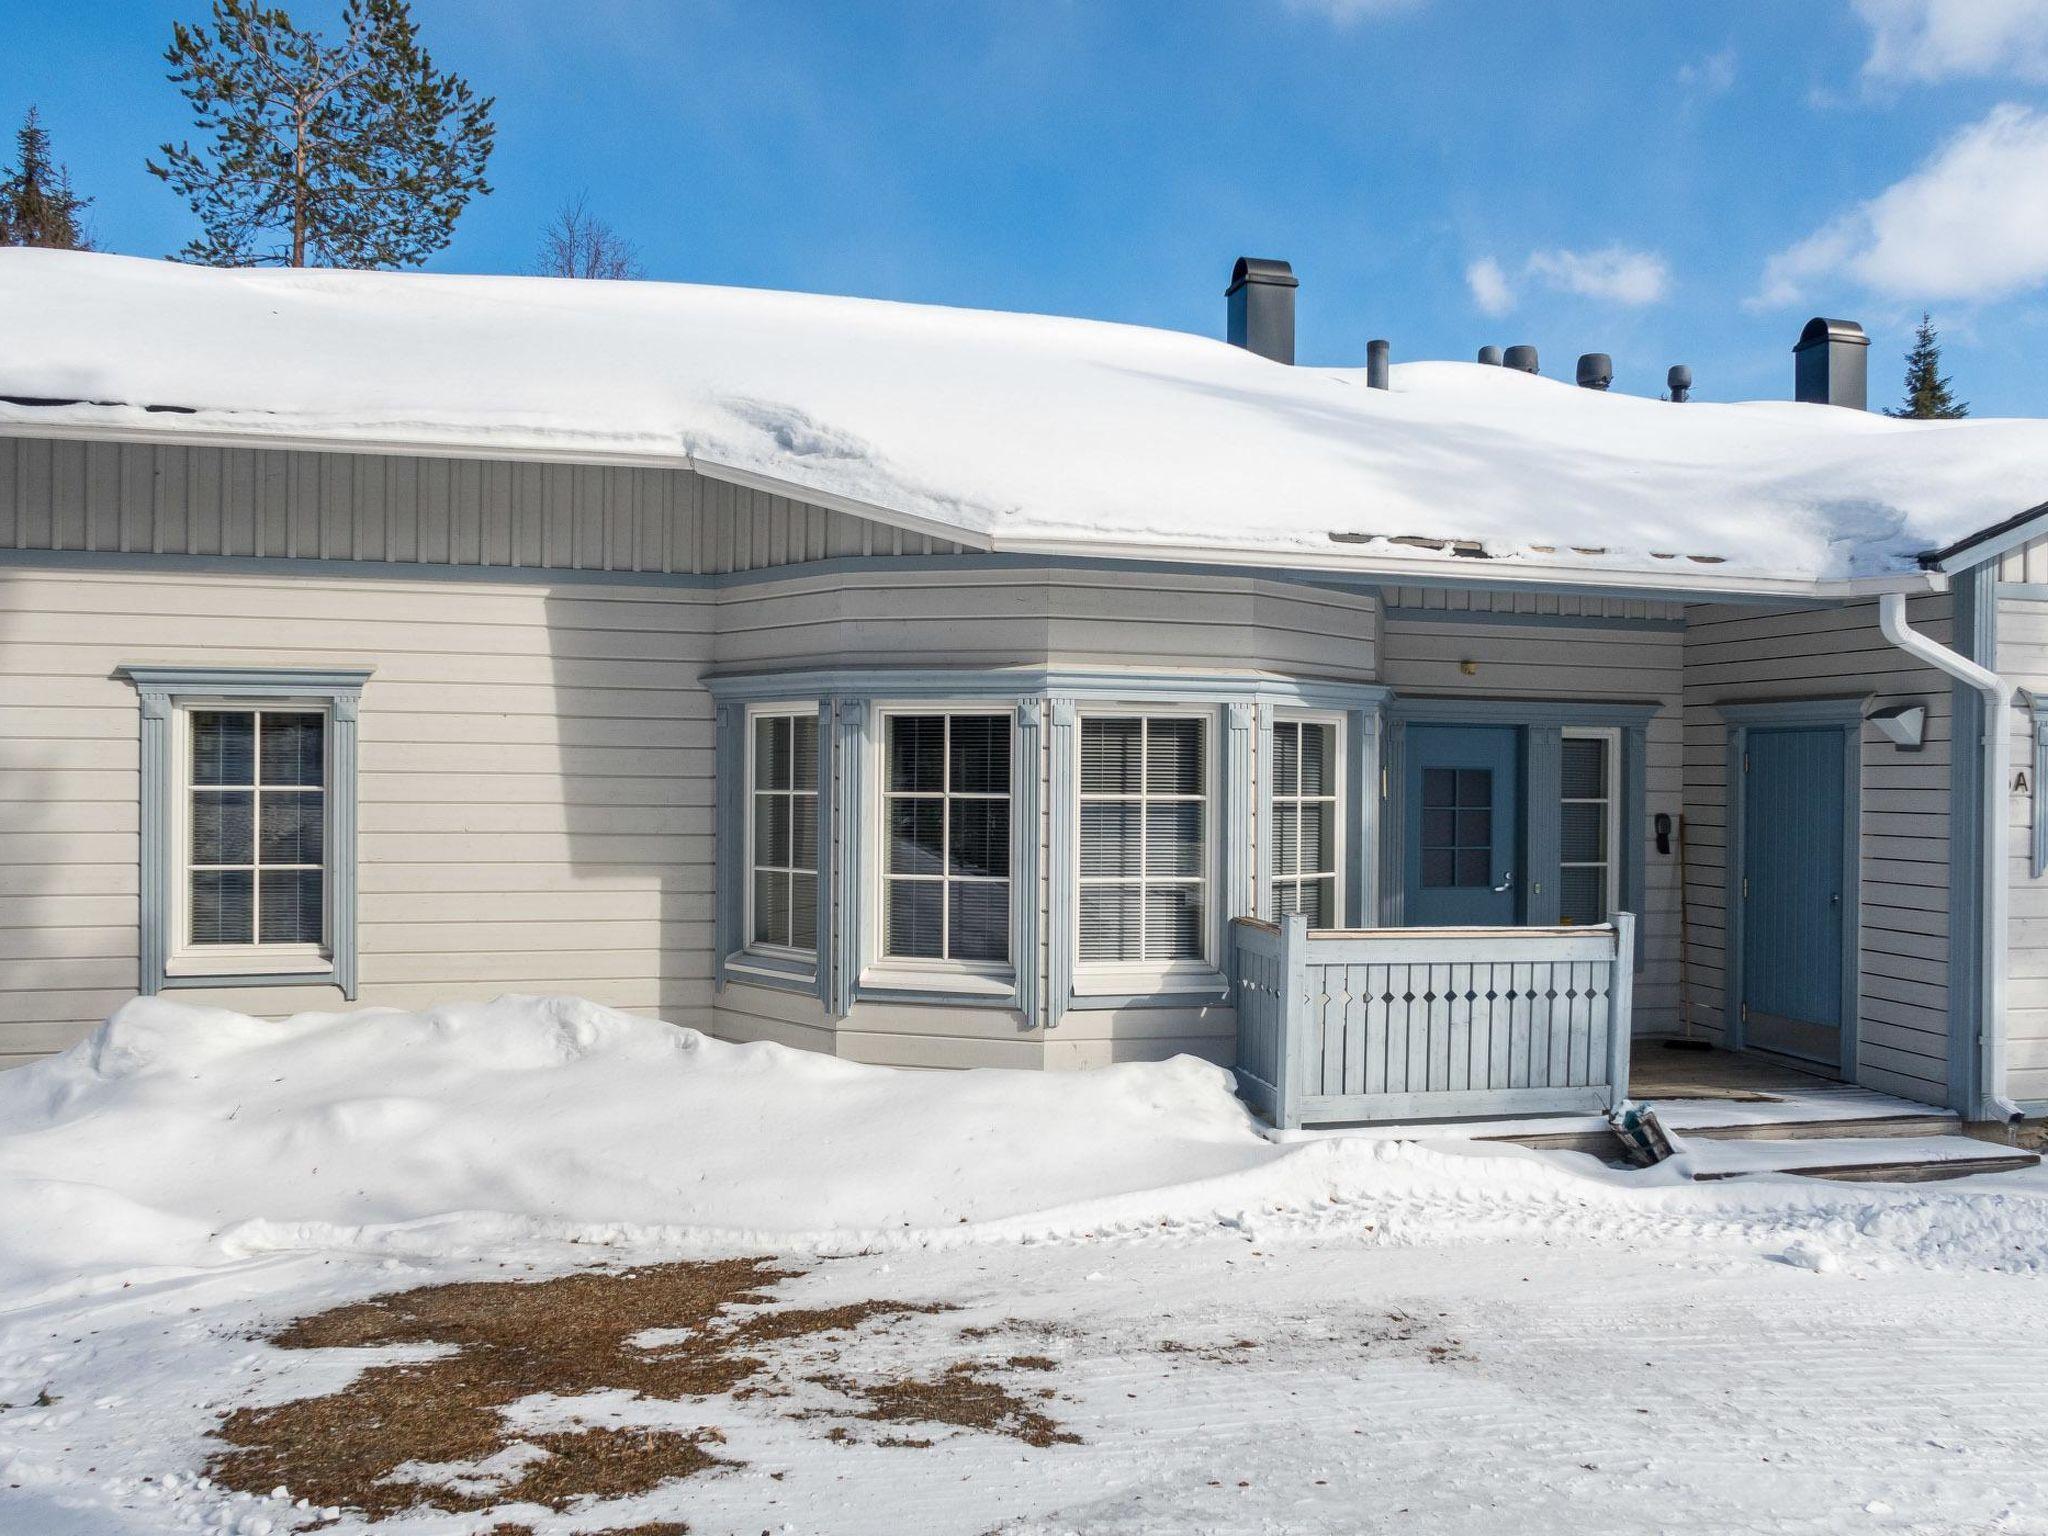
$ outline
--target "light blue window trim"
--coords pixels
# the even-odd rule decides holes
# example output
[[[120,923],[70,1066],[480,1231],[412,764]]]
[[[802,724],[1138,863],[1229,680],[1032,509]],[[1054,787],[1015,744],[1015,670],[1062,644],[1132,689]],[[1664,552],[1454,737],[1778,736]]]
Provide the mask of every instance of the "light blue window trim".
[[[820,863],[831,870],[822,895],[831,941],[820,984],[827,1011],[841,1019],[861,1000],[1017,1008],[1027,1026],[1055,1028],[1067,1010],[1218,1001],[1226,987],[1222,974],[1189,990],[1139,996],[1076,995],[1079,708],[1084,704],[1218,706],[1223,743],[1221,780],[1213,802],[1222,845],[1216,898],[1228,916],[1252,913],[1267,888],[1271,858],[1254,836],[1260,738],[1278,708],[1343,715],[1346,751],[1357,765],[1347,835],[1346,899],[1357,913],[1377,890],[1377,874],[1360,863],[1373,857],[1380,708],[1389,691],[1380,685],[1235,672],[1094,669],[1045,666],[983,669],[830,668],[714,676],[706,681],[717,701],[722,742],[748,706],[816,696],[832,711],[831,752],[820,781],[832,785],[831,806],[820,815],[835,831]],[[881,710],[921,702],[947,706],[1003,701],[1014,705],[1012,895],[1014,988],[1000,996],[986,990],[862,986],[860,969],[876,953],[877,921],[869,888],[878,849],[870,849],[864,766],[876,751]],[[738,934],[740,870],[721,853],[716,909]],[[722,784],[740,776],[739,762],[720,754],[720,818],[737,829],[719,844],[744,845]],[[1040,824],[1046,827],[1047,864],[1041,864]],[[722,957],[737,948],[721,939]]]
[[[1822,728],[1840,731],[1843,817],[1841,859],[1846,892],[1841,941],[1841,1074],[1848,1081],[1856,1080],[1861,1018],[1860,930],[1861,912],[1861,726],[1870,695],[1820,699],[1726,702],[1712,706],[1727,725],[1725,769],[1724,966],[1724,1041],[1728,1049],[1742,1049],[1746,1040],[1741,1008],[1745,1000],[1745,942],[1746,900],[1744,895],[1747,800],[1745,767],[1751,728]]]
[[[137,690],[141,710],[140,911],[138,990],[146,995],[181,987],[332,986],[352,1001],[357,997],[358,726],[361,690],[371,675],[370,668],[240,668],[134,665],[117,669]],[[191,704],[212,701],[259,704],[267,700],[307,701],[324,705],[328,718],[327,939],[330,967],[320,972],[169,974],[175,881],[181,878],[179,852],[171,846],[175,799],[183,782],[172,752],[174,710]]]

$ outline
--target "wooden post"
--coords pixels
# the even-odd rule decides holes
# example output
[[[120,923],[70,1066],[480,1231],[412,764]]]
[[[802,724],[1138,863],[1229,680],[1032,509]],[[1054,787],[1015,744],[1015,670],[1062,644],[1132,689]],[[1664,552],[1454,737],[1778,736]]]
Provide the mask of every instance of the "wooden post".
[[[1302,1122],[1302,1104],[1308,1077],[1308,930],[1306,913],[1295,911],[1280,917],[1282,995],[1280,999],[1282,1036],[1278,1070],[1276,1117],[1279,1129],[1299,1129]]]
[[[1611,1008],[1608,1068],[1611,1110],[1627,1099],[1632,1031],[1632,1003],[1636,916],[1622,911],[1614,916],[1615,938],[1614,974],[1611,989]]]

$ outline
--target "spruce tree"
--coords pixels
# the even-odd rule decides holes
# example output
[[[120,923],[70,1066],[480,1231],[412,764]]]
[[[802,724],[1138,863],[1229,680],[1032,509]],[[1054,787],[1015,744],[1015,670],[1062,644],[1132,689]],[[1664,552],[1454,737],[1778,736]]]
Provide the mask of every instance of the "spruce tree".
[[[437,72],[420,43],[407,0],[347,0],[342,9],[343,38],[334,44],[296,26],[285,11],[250,0],[214,0],[211,26],[177,24],[165,57],[208,143],[165,144],[148,169],[186,198],[205,230],[180,253],[184,260],[227,266],[271,265],[394,268],[418,264],[450,242],[455,222],[470,199],[490,191],[483,174],[494,142],[493,104],[453,73]]]
[[[49,134],[41,125],[37,110],[32,106],[16,136],[17,163],[0,183],[0,245],[90,250],[90,241],[82,225],[82,214],[92,200],[74,195],[67,170],[53,162]]]
[[[1908,353],[1905,378],[1906,396],[1903,406],[1887,411],[1892,417],[1922,419],[1957,419],[1969,415],[1969,404],[1954,399],[1950,379],[1940,373],[1940,350],[1937,333],[1928,314],[1924,312],[1916,332],[1915,344]]]

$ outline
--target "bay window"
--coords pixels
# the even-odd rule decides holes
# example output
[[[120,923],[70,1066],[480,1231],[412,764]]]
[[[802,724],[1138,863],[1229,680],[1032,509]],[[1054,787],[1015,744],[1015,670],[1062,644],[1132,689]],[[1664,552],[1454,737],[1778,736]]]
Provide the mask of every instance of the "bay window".
[[[1011,715],[978,713],[886,713],[882,795],[883,885],[881,952],[886,960],[948,961],[987,966],[1007,964],[1011,958]]]
[[[1208,719],[1198,715],[1089,715],[1080,720],[1078,960],[1082,966],[1127,963],[1163,964],[1206,961],[1211,899]]]
[[[818,828],[819,717],[814,707],[799,711],[760,712],[753,717],[750,747],[749,886],[750,944],[763,950],[815,954],[818,941]]]
[[[1341,819],[1339,780],[1339,727],[1335,721],[1281,718],[1273,722],[1270,773],[1272,910],[1276,916],[1296,912],[1306,913],[1311,928],[1331,928],[1341,925],[1339,870]]]

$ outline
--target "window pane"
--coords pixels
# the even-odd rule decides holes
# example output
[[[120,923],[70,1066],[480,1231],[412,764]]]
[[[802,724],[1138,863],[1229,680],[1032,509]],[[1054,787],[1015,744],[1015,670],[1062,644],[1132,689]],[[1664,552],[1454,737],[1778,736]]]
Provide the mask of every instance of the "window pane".
[[[1010,719],[1004,715],[954,716],[951,723],[950,789],[955,793],[1006,794],[1010,791]]]
[[[1146,889],[1144,909],[1146,958],[1156,960],[1199,957],[1202,951],[1201,935],[1202,903],[1200,888],[1192,886],[1153,886]]]
[[[1567,803],[1561,806],[1560,858],[1568,863],[1605,861],[1607,854],[1607,804],[1596,802]]]
[[[1454,885],[1456,872],[1454,852],[1449,847],[1424,848],[1421,855],[1421,883],[1426,888],[1448,888]]]
[[[755,840],[753,859],[756,865],[787,866],[791,848],[790,797],[779,793],[758,793],[755,797]]]
[[[799,874],[791,877],[791,915],[789,944],[798,949],[815,951],[818,945],[817,896],[819,883],[815,874]]]
[[[1135,886],[1083,886],[1080,895],[1080,960],[1085,963],[1101,963],[1141,959],[1139,920],[1141,906],[1139,889]]]
[[[940,958],[942,954],[942,901],[945,888],[939,881],[887,880],[885,935],[885,953],[891,956],[917,958]]]
[[[1148,876],[1199,876],[1202,872],[1202,823],[1204,806],[1198,802],[1169,802],[1149,805],[1146,811],[1146,869]]]
[[[266,714],[261,718],[261,782],[266,785],[319,786],[324,783],[324,715],[319,713]]]
[[[1334,728],[1327,724],[1303,723],[1301,727],[1300,772],[1300,793],[1305,796],[1321,796],[1333,794],[1335,789],[1334,760]]]
[[[1299,844],[1300,863],[1295,867],[1305,873],[1318,873],[1334,870],[1334,806],[1327,804],[1303,806],[1300,813]]]
[[[815,794],[801,793],[792,796],[792,843],[790,863],[795,868],[813,871],[817,870],[817,800]]]
[[[1138,719],[1114,718],[1084,718],[1082,722],[1082,756],[1081,789],[1084,794],[1137,793],[1140,784],[1139,765],[1142,725]]]
[[[1601,799],[1607,796],[1606,756],[1608,743],[1601,738],[1567,738],[1562,741],[1561,792],[1564,799]]]
[[[945,787],[945,716],[889,716],[889,790],[941,793]]]
[[[254,714],[247,712],[192,711],[189,720],[192,749],[192,785],[247,785],[254,782]]]
[[[755,721],[755,787],[760,789],[785,788],[790,785],[791,763],[791,720],[784,716],[760,716]]]
[[[266,794],[261,807],[261,861],[266,864],[319,864],[323,861],[324,795],[312,792]]]
[[[1456,854],[1456,885],[1465,888],[1489,887],[1494,883],[1491,871],[1490,850],[1483,848],[1460,848]]]
[[[260,875],[260,942],[318,944],[323,937],[322,918],[323,876],[319,870],[266,871]]]
[[[1456,787],[1457,775],[1455,770],[1444,768],[1425,768],[1422,775],[1423,805],[1431,808],[1455,806],[1457,802]]]
[[[1276,874],[1291,875],[1299,873],[1301,868],[1300,821],[1300,810],[1297,805],[1281,803],[1274,806],[1273,851],[1273,868]]]
[[[1459,769],[1457,773],[1457,803],[1461,808],[1491,807],[1493,774],[1491,770],[1471,769]]]
[[[1000,962],[1009,959],[1009,941],[1008,882],[958,883],[949,885],[951,957],[956,959]]]
[[[1457,826],[1456,845],[1463,849],[1477,849],[1490,855],[1492,839],[1491,809],[1470,810],[1460,809],[1456,816]]]
[[[1080,873],[1084,876],[1136,876],[1140,870],[1139,828],[1140,808],[1136,803],[1094,802],[1081,805]]]
[[[1274,760],[1272,767],[1273,793],[1277,796],[1293,796],[1300,793],[1300,781],[1301,725],[1296,722],[1277,722],[1273,732]]]
[[[254,874],[250,871],[193,871],[190,879],[190,931],[192,944],[249,944],[253,939]]]
[[[754,878],[753,942],[781,945],[788,945],[790,938],[788,911],[790,878],[787,874],[771,871],[756,871]]]
[[[1313,895],[1313,904],[1308,908],[1310,925],[1314,927],[1331,928],[1337,925],[1336,892],[1335,876],[1333,875],[1310,883],[1309,889]]]
[[[191,832],[191,863],[198,865],[247,864],[254,861],[254,795],[248,791],[200,791],[192,797]]]
[[[1444,849],[1453,846],[1456,841],[1456,812],[1448,808],[1425,808],[1422,813],[1421,834],[1421,845],[1427,849]]]
[[[1576,924],[1596,924],[1608,920],[1605,905],[1606,872],[1604,868],[1566,868],[1560,872],[1559,912],[1562,922]]]
[[[1194,719],[1154,719],[1149,724],[1146,771],[1146,789],[1153,794],[1200,794],[1203,788],[1202,753],[1202,721]]]
[[[938,875],[943,872],[943,799],[894,799],[889,802],[889,841],[886,869],[891,874]]]
[[[792,783],[797,789],[814,790],[818,787],[819,759],[819,716],[813,712],[792,717]]]
[[[951,822],[949,875],[1006,877],[1009,872],[1009,801],[1005,800],[954,800],[949,802]]]

